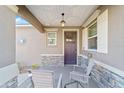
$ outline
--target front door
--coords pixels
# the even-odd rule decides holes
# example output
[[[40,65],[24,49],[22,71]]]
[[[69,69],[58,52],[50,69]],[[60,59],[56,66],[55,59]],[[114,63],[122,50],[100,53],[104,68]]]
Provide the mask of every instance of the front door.
[[[64,41],[64,64],[76,64],[77,62],[76,63],[77,59],[77,32],[71,31],[73,32],[68,31],[66,32],[64,32],[64,38],[65,36]]]

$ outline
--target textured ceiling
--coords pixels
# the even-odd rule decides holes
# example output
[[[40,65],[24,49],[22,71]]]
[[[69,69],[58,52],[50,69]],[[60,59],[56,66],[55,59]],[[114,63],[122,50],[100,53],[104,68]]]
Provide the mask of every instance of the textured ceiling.
[[[66,22],[65,26],[81,26],[86,19],[94,12],[92,11],[95,11],[98,6],[94,5],[71,5],[73,6],[69,5],[52,5],[54,6],[46,5],[39,5],[41,6],[35,5],[27,5],[27,7],[39,20],[43,25],[48,26],[60,26],[60,22],[62,18],[61,14],[62,12],[65,13],[64,19]]]

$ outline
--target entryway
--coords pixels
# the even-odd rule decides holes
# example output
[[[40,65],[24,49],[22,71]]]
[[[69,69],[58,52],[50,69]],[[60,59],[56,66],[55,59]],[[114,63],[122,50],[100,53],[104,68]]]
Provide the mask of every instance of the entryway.
[[[73,65],[77,64],[77,31],[65,31],[64,34],[64,64],[67,65]]]

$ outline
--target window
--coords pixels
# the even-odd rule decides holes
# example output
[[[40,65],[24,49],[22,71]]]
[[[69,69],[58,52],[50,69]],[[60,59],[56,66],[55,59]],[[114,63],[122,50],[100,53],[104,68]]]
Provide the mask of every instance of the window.
[[[106,53],[104,54],[108,53],[108,9],[107,9],[99,15],[96,20],[92,21],[87,27],[83,29],[83,33],[81,34],[83,34],[83,38],[82,38],[83,40],[82,45],[84,50],[89,50],[93,51],[91,50],[95,51],[94,50],[100,53]]]
[[[88,49],[97,50],[97,25],[96,21],[92,23],[88,28]]]
[[[57,44],[57,32],[47,32],[47,42],[48,46],[56,46]]]

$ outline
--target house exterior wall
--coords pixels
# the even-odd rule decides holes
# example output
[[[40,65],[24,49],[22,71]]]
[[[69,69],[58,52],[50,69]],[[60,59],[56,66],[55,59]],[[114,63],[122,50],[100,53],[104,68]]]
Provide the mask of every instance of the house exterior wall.
[[[91,53],[93,54],[93,57],[94,59],[104,63],[105,64],[109,65],[124,71],[124,42],[123,44],[124,40],[124,25],[123,27],[124,21],[122,20],[124,15],[123,9],[124,11],[124,6],[102,6],[98,9],[101,9],[102,11],[107,8],[108,8],[108,53],[106,54],[96,52],[88,51],[82,51],[83,56],[84,55],[88,55],[86,54]]]
[[[15,14],[6,7],[4,6],[0,6],[0,68],[7,66],[11,64],[15,63]]]
[[[41,60],[40,58],[40,54],[42,49],[42,41],[44,41],[43,34],[42,34],[33,27],[28,26],[26,27],[16,27],[16,62],[20,64],[22,66],[29,66],[33,64],[40,64]],[[22,42],[21,44],[21,40],[24,40],[23,44]]]
[[[62,29],[55,28],[51,28],[50,27],[48,31],[54,31],[54,29],[57,33],[57,45],[55,46],[48,46],[47,43],[47,31],[44,33],[40,33],[38,30],[31,26],[17,26],[16,29],[16,62],[18,62],[22,64],[20,65],[27,66],[31,66],[32,64],[49,65],[57,65],[62,66],[64,65],[64,61],[63,46],[63,34]],[[22,44],[20,44],[20,40],[23,39],[24,39],[24,43]],[[81,50],[81,46],[80,46],[80,47]],[[80,45],[82,45],[80,44],[79,44]],[[54,61],[51,61],[52,60]]]

